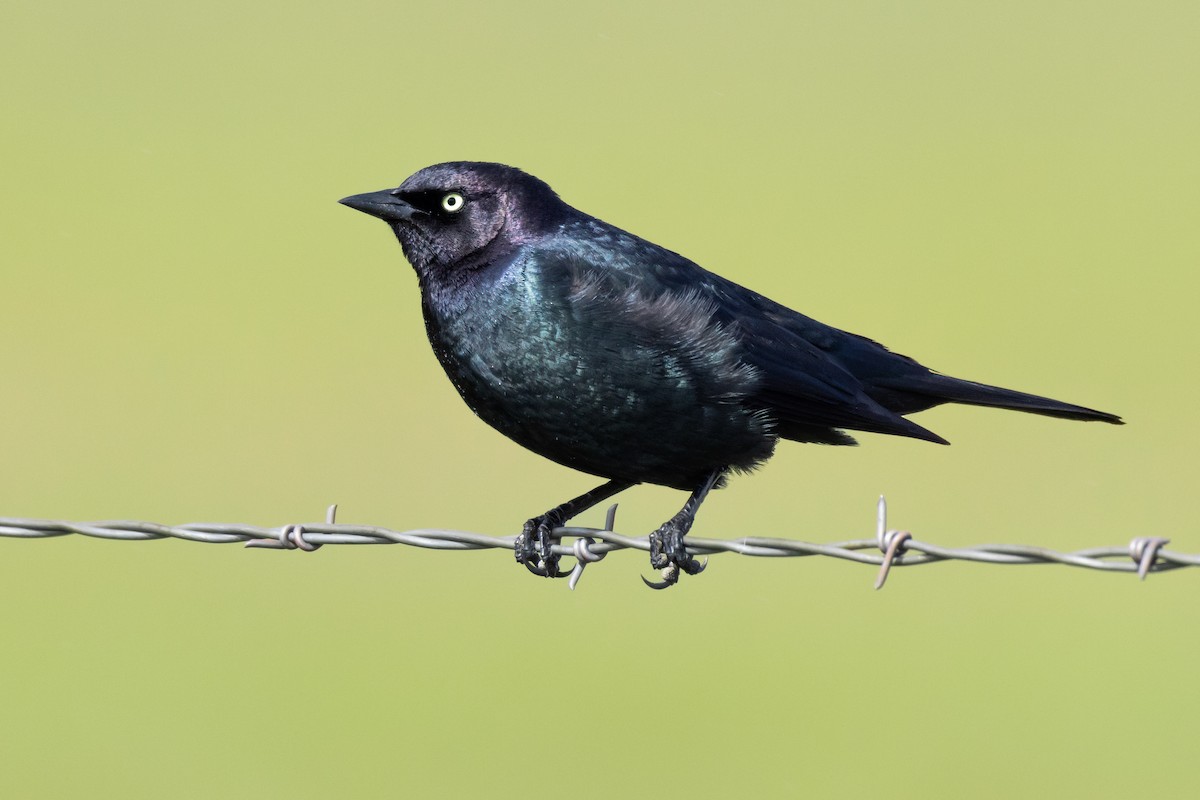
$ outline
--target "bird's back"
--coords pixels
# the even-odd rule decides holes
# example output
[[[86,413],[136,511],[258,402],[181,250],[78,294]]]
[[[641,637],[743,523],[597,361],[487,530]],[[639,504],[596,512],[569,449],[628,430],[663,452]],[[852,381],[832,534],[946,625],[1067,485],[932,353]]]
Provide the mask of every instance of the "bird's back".
[[[705,307],[704,324],[730,334],[737,343],[732,352],[757,378],[743,386],[741,404],[770,414],[777,434],[793,440],[850,445],[854,440],[839,429],[867,430],[937,441],[941,438],[893,412],[870,396],[871,385],[854,373],[853,366],[868,374],[882,373],[891,365],[925,373],[929,371],[909,358],[893,354],[878,344],[813,320],[738,284],[706,270],[684,257],[584,214],[546,242],[562,275],[584,275],[637,299],[624,303],[630,309],[650,301]],[[857,356],[847,363],[838,358],[839,351]]]

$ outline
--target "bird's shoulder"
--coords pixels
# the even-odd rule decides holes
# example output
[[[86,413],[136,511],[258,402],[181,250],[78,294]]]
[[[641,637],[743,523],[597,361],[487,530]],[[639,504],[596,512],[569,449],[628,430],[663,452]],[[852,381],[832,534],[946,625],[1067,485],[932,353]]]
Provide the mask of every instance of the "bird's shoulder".
[[[820,322],[718,274],[709,271],[680,254],[597,219],[580,215],[527,249],[523,266],[535,273],[541,284],[570,293],[585,285],[592,291],[625,292],[644,298],[675,297],[677,304],[710,306],[720,324],[741,326],[749,335],[760,335],[771,341],[781,339],[789,347],[799,346],[794,337],[803,339],[803,346],[830,353],[839,350],[849,340],[869,341]]]
[[[561,315],[580,337],[593,337],[598,341],[655,347],[686,356],[733,359],[738,344],[732,331],[721,324],[718,300],[706,287],[703,270],[684,257],[593,218],[579,218],[526,247],[508,271],[508,278],[526,295]]]
[[[545,280],[564,283],[585,278],[592,281],[601,280],[613,286],[635,287],[642,293],[659,293],[691,287],[703,282],[706,271],[681,255],[597,219],[580,214],[526,248],[525,255],[528,265],[537,270]]]
[[[527,289],[527,294],[568,311],[582,322],[590,321],[617,329],[641,329],[658,336],[674,331],[683,342],[707,345],[703,331],[720,332],[723,339],[738,342],[741,357],[751,363],[778,368],[781,361],[803,364],[806,374],[837,386],[850,378],[823,352],[835,343],[838,331],[808,318],[730,280],[708,271],[681,255],[594,218],[581,216],[526,247],[509,271],[509,279]]]

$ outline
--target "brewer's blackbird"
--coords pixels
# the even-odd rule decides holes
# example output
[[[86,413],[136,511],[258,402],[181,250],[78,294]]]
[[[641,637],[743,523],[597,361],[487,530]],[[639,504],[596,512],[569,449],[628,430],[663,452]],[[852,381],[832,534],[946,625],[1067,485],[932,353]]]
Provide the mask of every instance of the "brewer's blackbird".
[[[561,577],[551,533],[572,517],[636,483],[649,482],[692,492],[684,507],[650,536],[651,564],[664,575],[657,589],[704,568],[686,549],[683,540],[709,490],[722,486],[729,471],[749,471],[770,457],[779,439],[838,445],[855,444],[847,430],[892,434],[945,444],[946,440],[902,416],[948,402],[999,407],[1071,419],[1122,423],[1118,416],[1055,400],[941,375],[871,340],[825,325],[704,269],[685,258],[570,207],[544,182],[513,167],[493,163],[453,162],[423,168],[394,189],[346,197],[339,202],[388,222],[417,274],[426,329],[436,357],[469,407],[482,419],[518,443],[565,466],[610,479],[605,484],[529,520],[516,541],[516,558],[537,575]]]

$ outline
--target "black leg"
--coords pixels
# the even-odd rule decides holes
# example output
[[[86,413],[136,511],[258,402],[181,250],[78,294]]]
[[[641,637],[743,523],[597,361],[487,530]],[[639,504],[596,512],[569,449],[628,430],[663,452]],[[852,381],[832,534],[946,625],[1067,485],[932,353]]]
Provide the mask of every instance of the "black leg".
[[[527,567],[534,574],[545,577],[566,577],[569,573],[560,572],[558,568],[559,557],[552,552],[553,540],[552,535],[553,531],[575,516],[633,485],[633,483],[615,479],[527,521],[522,532],[516,539],[514,548],[516,560]]]
[[[659,582],[644,581],[652,588],[664,589],[678,582],[681,571],[695,575],[706,567],[687,553],[683,540],[693,524],[697,512],[710,490],[721,481],[727,470],[722,468],[712,471],[693,493],[680,511],[650,536],[650,559],[652,568],[663,570],[663,580]]]

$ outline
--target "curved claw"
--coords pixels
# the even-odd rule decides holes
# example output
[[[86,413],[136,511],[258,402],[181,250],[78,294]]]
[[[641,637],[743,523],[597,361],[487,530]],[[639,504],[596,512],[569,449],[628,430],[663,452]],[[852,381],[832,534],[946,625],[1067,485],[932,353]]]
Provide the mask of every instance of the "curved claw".
[[[530,561],[521,561],[522,564],[533,574],[540,577],[549,577],[546,572],[545,569],[537,565]]]
[[[551,578],[569,578],[573,571],[564,571],[554,564],[553,571],[542,562],[534,563],[530,561],[520,561],[531,573],[540,577]]]
[[[645,584],[650,588],[656,590],[662,590],[670,587],[676,584],[679,579],[679,571],[677,565],[673,565],[663,570],[663,580],[653,582],[647,579],[643,576],[640,576]]]
[[[703,572],[707,568],[709,559],[705,557],[702,563],[698,563],[700,565],[693,570],[689,570],[689,574],[693,575],[697,575]],[[693,558],[692,563],[697,563]]]
[[[647,587],[656,590],[662,590],[674,585],[674,582],[665,580],[656,582],[652,582],[643,576],[640,576]]]

